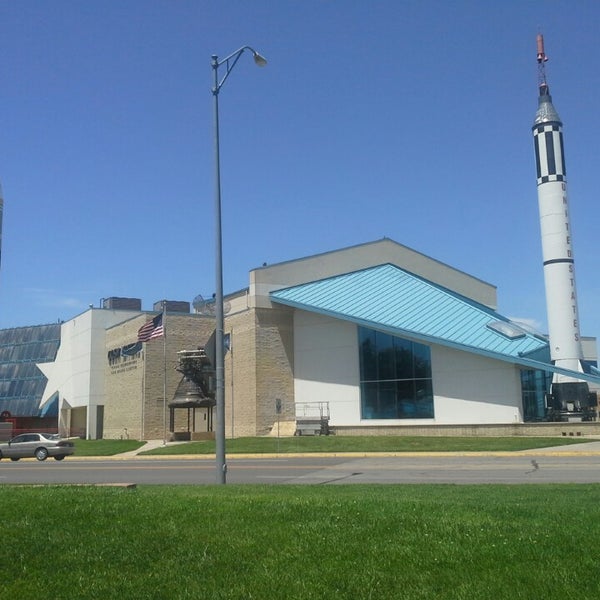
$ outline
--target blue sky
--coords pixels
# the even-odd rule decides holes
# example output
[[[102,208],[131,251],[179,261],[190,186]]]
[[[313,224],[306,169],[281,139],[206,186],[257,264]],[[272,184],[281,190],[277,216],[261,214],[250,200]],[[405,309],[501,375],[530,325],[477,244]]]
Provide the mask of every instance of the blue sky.
[[[0,73],[2,77],[0,175],[5,200],[0,288],[0,328],[64,321],[109,296],[140,297],[146,310],[158,299],[187,300],[214,293],[214,175],[211,53],[222,57],[249,43],[270,61],[263,70],[244,54],[220,93],[225,292],[244,288],[251,268],[388,237],[497,286],[500,313],[529,321],[547,330],[531,124],[537,107],[536,33],[545,33],[547,75],[555,105],[563,121],[582,334],[600,337],[598,247],[599,100],[600,82],[600,2],[332,0],[188,0],[0,1]]]

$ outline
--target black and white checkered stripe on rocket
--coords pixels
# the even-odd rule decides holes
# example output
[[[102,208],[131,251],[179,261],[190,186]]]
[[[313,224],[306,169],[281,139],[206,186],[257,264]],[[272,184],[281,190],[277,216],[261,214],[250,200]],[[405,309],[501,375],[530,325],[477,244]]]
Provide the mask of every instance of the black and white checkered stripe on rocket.
[[[536,125],[533,129],[537,174],[537,185],[549,182],[558,181],[566,181],[566,172],[563,148],[563,141],[562,130],[559,124],[555,123]]]

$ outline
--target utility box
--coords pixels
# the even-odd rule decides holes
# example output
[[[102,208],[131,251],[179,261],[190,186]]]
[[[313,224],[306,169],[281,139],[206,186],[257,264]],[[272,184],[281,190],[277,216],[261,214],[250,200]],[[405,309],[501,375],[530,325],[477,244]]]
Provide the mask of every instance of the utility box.
[[[107,309],[128,310],[141,311],[141,299],[135,298],[113,297],[103,299],[103,303],[102,308]]]
[[[182,301],[165,300],[161,300],[154,303],[153,308],[154,311],[163,311],[163,303],[165,303],[167,312],[183,313],[190,314],[190,302]]]

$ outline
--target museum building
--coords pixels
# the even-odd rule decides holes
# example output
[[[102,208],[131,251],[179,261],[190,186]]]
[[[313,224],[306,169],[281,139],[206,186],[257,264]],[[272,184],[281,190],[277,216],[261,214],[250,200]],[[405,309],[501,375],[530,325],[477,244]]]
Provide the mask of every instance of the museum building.
[[[595,339],[584,340],[587,373],[570,373],[551,364],[547,338],[524,329],[497,312],[496,287],[385,237],[377,241],[254,269],[247,288],[225,296],[225,427],[227,437],[267,435],[274,432],[297,433],[316,415],[335,433],[387,433],[415,427],[486,426],[545,421],[546,397],[553,372],[571,375],[589,383],[591,390],[600,388]],[[210,436],[213,428],[212,374],[207,368],[204,387],[191,380],[181,363],[190,358],[209,366],[214,342],[214,300],[197,303],[158,301],[150,312],[142,310],[139,299],[108,298],[100,308],[93,307],[60,325],[60,343],[48,348],[48,355],[34,361],[45,384],[29,397],[30,416],[52,418],[63,434],[90,438],[195,439]],[[159,314],[163,314],[163,336],[140,342],[138,330]],[[4,387],[0,407],[24,407]],[[10,356],[1,353],[0,368],[9,377]]]

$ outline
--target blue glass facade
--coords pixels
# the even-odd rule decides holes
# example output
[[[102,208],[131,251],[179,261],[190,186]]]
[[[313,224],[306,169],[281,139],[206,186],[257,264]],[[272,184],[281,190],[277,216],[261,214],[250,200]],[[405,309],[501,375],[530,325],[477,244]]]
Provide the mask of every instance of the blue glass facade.
[[[48,325],[34,326],[0,330],[0,412],[8,411],[12,416],[27,417],[33,417],[40,416],[40,409],[39,405],[48,380],[35,364],[54,361],[60,344],[60,323]]]
[[[359,343],[361,407],[361,418],[366,420],[373,419],[397,419],[434,418],[434,410],[430,350],[428,346],[364,327],[358,327]]]

